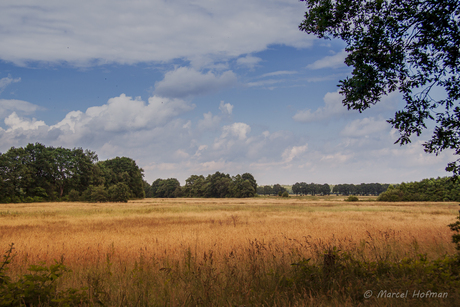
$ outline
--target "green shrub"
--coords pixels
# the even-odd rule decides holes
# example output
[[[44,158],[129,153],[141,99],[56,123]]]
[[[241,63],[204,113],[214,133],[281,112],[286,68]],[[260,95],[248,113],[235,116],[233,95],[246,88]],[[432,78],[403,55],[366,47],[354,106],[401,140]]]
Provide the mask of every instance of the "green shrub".
[[[120,182],[115,185],[110,186],[108,190],[108,199],[113,202],[126,202],[129,200],[130,196],[130,190],[128,186],[124,183]]]
[[[73,202],[78,201],[79,201],[80,197],[80,193],[77,191],[73,189],[69,192],[68,196],[69,200]]]
[[[24,200],[25,203],[30,203],[34,202],[34,201],[33,197],[29,196],[27,196]]]
[[[64,264],[57,261],[48,267],[43,264],[37,265],[30,265],[28,269],[31,273],[21,276],[17,281],[13,282],[10,277],[5,274],[8,265],[14,256],[12,253],[14,248],[12,243],[9,249],[3,257],[3,261],[0,267],[0,307],[13,306],[75,306],[89,303],[88,295],[85,288],[78,289],[70,288],[60,291],[57,290],[57,281],[64,273],[71,272]]]
[[[281,195],[281,197],[285,197],[285,198],[289,197],[289,193],[286,191],[284,191]]]
[[[32,192],[34,196],[43,198],[44,199],[48,198],[48,194],[45,189],[40,187],[37,187],[33,189]]]
[[[98,186],[93,188],[91,192],[91,201],[98,202],[107,202],[108,200],[108,194],[106,189],[104,185],[100,185]]]
[[[353,195],[348,196],[345,200],[345,201],[354,202],[359,201],[358,197]]]

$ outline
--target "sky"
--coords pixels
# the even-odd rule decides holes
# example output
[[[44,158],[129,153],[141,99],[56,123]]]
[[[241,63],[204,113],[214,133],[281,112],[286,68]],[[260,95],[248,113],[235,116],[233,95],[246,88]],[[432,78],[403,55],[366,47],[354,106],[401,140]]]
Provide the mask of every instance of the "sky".
[[[298,30],[305,11],[305,5],[297,0],[97,0],[64,1],[60,0],[1,0],[0,8],[0,152],[38,142],[47,146],[88,149],[96,152],[100,161],[123,155],[132,158],[144,170],[145,180],[150,183],[159,178],[176,178],[183,184],[191,174],[206,175],[218,171],[234,175],[248,172],[253,174],[259,185],[302,182],[329,183],[398,183],[450,175],[445,170],[447,163],[456,160],[450,151],[437,156],[425,153],[422,144],[430,138],[432,126],[408,145],[394,145],[400,134],[385,121],[405,106],[399,94],[393,93],[385,97],[376,105],[362,113],[347,110],[343,105],[337,84],[352,72],[345,64],[345,45],[342,41],[319,39]]]

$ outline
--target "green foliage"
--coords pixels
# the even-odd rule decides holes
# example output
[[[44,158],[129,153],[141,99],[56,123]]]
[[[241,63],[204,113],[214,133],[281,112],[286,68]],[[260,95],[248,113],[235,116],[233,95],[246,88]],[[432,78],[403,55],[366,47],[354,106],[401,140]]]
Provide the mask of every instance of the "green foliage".
[[[456,222],[448,225],[449,226],[451,230],[455,232],[452,237],[452,242],[456,244],[456,248],[458,251],[460,256],[460,211],[458,216],[457,217],[457,221]]]
[[[358,197],[353,195],[348,196],[345,200],[345,201],[351,202],[354,202],[359,201]]]
[[[457,256],[445,256],[441,259],[429,261],[424,254],[414,258],[406,258],[398,262],[393,262],[388,260],[370,261],[358,259],[349,253],[341,251],[334,247],[325,251],[323,255],[323,261],[319,263],[311,263],[310,259],[305,259],[292,264],[295,274],[289,284],[300,292],[307,290],[313,298],[331,293],[337,296],[346,297],[351,295],[350,299],[357,303],[363,304],[368,298],[363,296],[368,290],[374,291],[373,299],[378,299],[379,291],[396,292],[409,292],[408,299],[418,300],[412,293],[419,291],[423,292],[429,290],[438,293],[448,293],[447,299],[455,300],[454,295],[460,285],[459,275],[460,271],[460,263]]]
[[[129,200],[130,196],[130,190],[128,186],[124,183],[120,182],[115,185],[110,186],[108,190],[108,200],[112,201],[113,202],[126,202]]]
[[[107,202],[109,199],[107,190],[104,185],[100,185],[92,188],[91,193],[90,200],[94,202]]]
[[[402,183],[395,186],[389,186],[388,190],[380,195],[378,198],[379,201],[391,201],[395,202],[400,201],[460,201],[460,182],[451,180],[452,178],[447,177],[426,179],[419,182]]]
[[[144,183],[144,189],[149,197],[209,197],[218,198],[233,197],[237,198],[252,197],[256,195],[257,184],[256,181],[252,175],[248,173],[231,177],[227,174],[218,172],[208,175],[206,178],[202,175],[193,175],[186,179],[186,183],[185,186],[181,187],[179,182],[176,178],[164,179],[158,179],[153,182],[151,186],[148,186],[148,183]]]
[[[288,198],[289,197],[289,193],[286,191],[284,191],[280,196],[284,198]]]
[[[427,126],[425,122],[435,120],[436,124],[431,140],[424,144],[426,152],[438,154],[445,149],[452,149],[456,155],[460,155],[460,108],[459,104],[460,90],[460,51],[460,2],[456,0],[384,0],[376,1],[358,0],[354,1],[346,0],[304,0],[306,7],[305,20],[300,24],[299,29],[309,34],[313,34],[321,38],[339,38],[346,43],[347,56],[344,63],[353,67],[352,76],[340,82],[340,92],[344,97],[343,104],[349,108],[361,112],[379,102],[383,96],[393,92],[401,92],[406,103],[404,109],[396,112],[394,117],[387,121],[400,132],[400,137],[396,142],[402,145],[409,143],[412,135],[420,135]],[[460,159],[447,165],[446,170],[453,172],[454,176],[460,175]],[[436,95],[430,95],[436,90]]]
[[[131,197],[136,198],[143,198],[145,197],[143,177],[143,170],[137,166],[136,162],[132,159],[125,157],[116,157],[116,158],[104,161],[98,162],[97,165],[101,172],[104,184],[107,188],[120,182],[125,183],[129,188]]]
[[[0,306],[45,306],[75,306],[89,303],[88,296],[85,288],[78,289],[70,288],[61,291],[57,290],[57,281],[63,274],[72,272],[61,262],[56,262],[48,267],[43,264],[29,266],[28,270],[31,274],[26,274],[20,277],[17,281],[13,281],[10,277],[5,274],[8,265],[11,261],[14,255],[12,253],[14,248],[12,243],[4,256],[0,269]]]
[[[75,201],[79,201],[80,199],[80,193],[77,191],[73,189],[69,192],[68,196],[70,201],[75,202]]]
[[[92,201],[106,201],[101,188],[93,189],[98,186],[104,185],[107,191],[111,186],[115,186],[119,183],[124,183],[129,189],[129,198],[144,198],[143,175],[143,170],[137,166],[134,160],[124,157],[117,157],[113,159],[96,163],[97,155],[93,152],[79,148],[71,149],[48,147],[36,142],[36,144],[29,144],[24,148],[11,148],[5,153],[0,155],[0,202],[34,202],[46,200],[50,201],[59,200],[64,201],[69,200],[74,201],[78,200],[81,193],[81,200]],[[121,199],[127,198],[117,195]],[[91,196],[93,192],[97,193]]]

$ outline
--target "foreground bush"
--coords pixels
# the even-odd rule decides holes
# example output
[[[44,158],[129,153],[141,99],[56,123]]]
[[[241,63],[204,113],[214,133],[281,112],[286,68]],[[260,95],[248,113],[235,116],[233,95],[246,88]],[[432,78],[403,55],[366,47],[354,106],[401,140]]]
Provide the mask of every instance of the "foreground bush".
[[[43,265],[31,265],[28,269],[30,273],[19,277],[17,281],[13,281],[10,277],[6,275],[7,265],[11,262],[13,249],[13,243],[4,256],[0,268],[0,306],[66,306],[75,306],[89,303],[88,296],[86,292],[86,288],[79,289],[70,288],[63,290],[57,291],[57,287],[56,282],[63,274],[72,272],[62,263],[56,262],[48,267]]]

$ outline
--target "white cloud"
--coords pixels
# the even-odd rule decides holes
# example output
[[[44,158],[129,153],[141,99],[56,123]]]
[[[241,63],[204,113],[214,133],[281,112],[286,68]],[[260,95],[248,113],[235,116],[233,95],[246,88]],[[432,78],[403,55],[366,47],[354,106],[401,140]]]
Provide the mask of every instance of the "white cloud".
[[[12,83],[16,83],[21,81],[21,78],[18,78],[14,79],[10,76],[12,75],[8,75],[8,77],[3,77],[5,78],[0,79],[0,93],[2,93],[6,87]]]
[[[375,119],[373,116],[368,118],[358,119],[351,122],[346,125],[344,129],[340,133],[341,135],[349,137],[367,137],[385,131],[389,131],[391,127],[384,119]]]
[[[312,122],[325,120],[334,117],[348,113],[347,112],[347,108],[342,105],[343,96],[338,92],[330,92],[325,95],[323,99],[325,103],[325,107],[319,108],[313,112],[310,109],[298,111],[293,117],[294,120],[300,122]]]
[[[314,37],[298,31],[298,25],[304,14],[304,6],[301,2],[277,0],[268,1],[262,0],[247,1],[243,0],[225,1],[189,0],[167,1],[159,0],[143,1],[81,0],[76,2],[62,1],[45,1],[37,2],[10,0],[0,1],[0,58],[23,66],[30,61],[41,61],[54,63],[67,62],[79,66],[112,63],[130,64],[140,62],[163,62],[175,59],[190,59],[212,55],[215,60],[232,58],[261,51],[273,44],[282,44],[297,47],[310,47]]]
[[[238,65],[247,67],[251,69],[253,69],[262,59],[258,57],[250,56],[252,55],[248,55],[245,57],[241,57],[237,59],[237,63]]]
[[[272,77],[272,76],[287,75],[297,74],[299,72],[293,71],[274,71],[276,72],[267,73],[260,76],[259,78]]]
[[[222,133],[220,137],[215,139],[213,147],[215,150],[224,149],[231,149],[234,145],[244,143],[245,140],[247,140],[247,135],[251,132],[251,127],[245,123],[237,122],[239,123],[234,123],[230,125],[227,125],[222,128]]]
[[[198,126],[197,124],[198,129],[203,130],[210,130],[214,129],[218,127],[221,120],[222,119],[218,116],[213,116],[211,112],[209,112],[203,114],[203,119],[198,121]]]
[[[252,87],[263,86],[276,84],[282,82],[283,82],[283,80],[269,79],[265,80],[253,82],[250,82],[246,84],[247,86]]]
[[[64,120],[51,127],[53,128],[68,129],[77,134],[79,129],[86,130],[85,127],[91,130],[111,132],[128,131],[151,128],[156,126],[163,125],[168,122],[171,118],[191,110],[195,107],[180,99],[170,99],[156,96],[150,97],[147,104],[138,97],[134,99],[123,94],[118,97],[109,99],[107,104],[88,108],[85,113],[78,111],[69,112]]]
[[[314,62],[314,63],[307,66],[308,69],[314,69],[312,70],[327,68],[339,68],[345,66],[344,61],[347,55],[347,51],[343,50],[341,52],[331,56],[324,57],[324,58]]]
[[[236,75],[231,71],[226,71],[219,75],[216,75],[210,71],[206,73],[202,73],[192,68],[186,67],[180,67],[172,71],[167,72],[163,80],[155,83],[155,94],[165,97],[182,98],[192,96],[203,95],[223,89],[235,85],[237,81]]]
[[[283,161],[285,163],[290,163],[293,159],[302,155],[308,148],[308,144],[306,144],[302,146],[294,146],[285,150],[282,155]]]
[[[221,111],[223,115],[227,116],[231,116],[232,115],[232,111],[234,106],[229,103],[224,103],[224,101],[221,101],[219,106],[219,110]]]
[[[36,111],[42,109],[42,108],[38,106],[28,102],[20,100],[16,100],[12,99],[10,100],[0,99],[0,118],[2,118],[14,112],[26,115],[32,114]]]
[[[224,126],[222,130],[223,130],[221,137],[222,138],[231,137],[235,137],[239,139],[237,140],[244,140],[247,138],[247,134],[251,132],[251,128],[248,124],[239,122],[241,123],[233,123],[232,125]]]
[[[5,131],[10,132],[14,130],[19,130],[23,131],[32,130],[37,130],[41,127],[47,127],[47,126],[44,121],[37,121],[34,117],[32,120],[25,118],[21,118],[15,113],[17,112],[14,112],[4,120],[5,124],[10,127]]]

